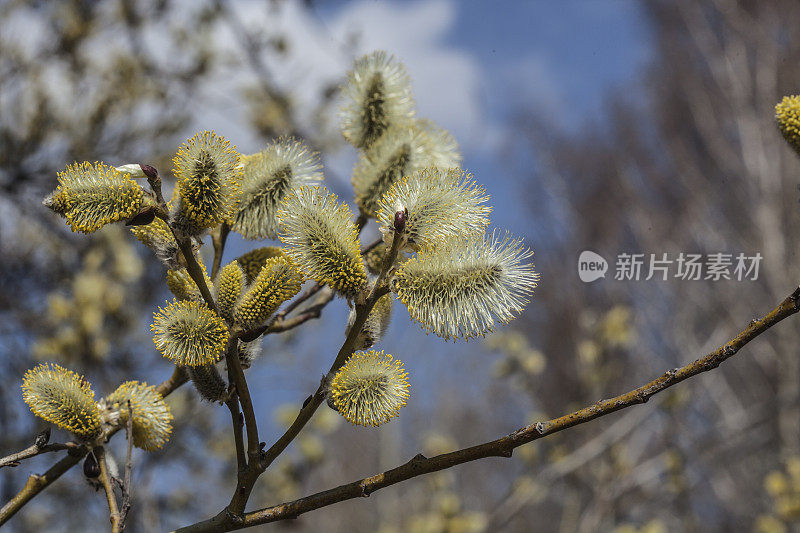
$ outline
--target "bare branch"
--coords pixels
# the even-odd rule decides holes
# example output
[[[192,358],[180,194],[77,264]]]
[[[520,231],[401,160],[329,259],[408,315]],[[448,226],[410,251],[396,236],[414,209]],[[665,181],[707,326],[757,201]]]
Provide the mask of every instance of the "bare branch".
[[[22,490],[4,506],[0,510],[0,527],[4,524],[32,499],[71,468],[80,462],[87,452],[86,448],[82,448],[82,451],[70,450],[70,454],[60,460],[44,473],[40,475],[32,474],[28,479]]]
[[[126,460],[123,483],[121,487],[122,493],[122,501],[120,511],[120,531],[124,531],[126,522],[131,506],[131,486],[132,464],[133,428],[133,416],[129,415],[126,428],[127,438]],[[128,413],[132,413],[130,400],[128,400]]]
[[[243,439],[243,432],[244,418],[239,408],[238,394],[234,391],[225,403],[229,409],[231,414],[234,434],[234,438],[237,460],[237,478],[242,475],[247,466],[247,462],[245,454]]]
[[[219,515],[206,521],[182,528],[178,532],[228,531],[297,517],[304,513],[347,500],[368,496],[379,489],[422,475],[446,469],[464,463],[490,457],[511,457],[514,448],[634,405],[643,404],[652,396],[691,377],[715,368],[738,352],[742,347],[774,325],[800,310],[800,286],[782,302],[765,316],[751,321],[746,328],[730,341],[705,356],[682,367],[669,370],[654,380],[624,394],[608,399],[599,401],[592,405],[558,418],[526,426],[496,440],[429,458],[419,454],[403,465],[376,475],[289,502],[245,514],[241,519],[234,522],[221,520]]]
[[[42,446],[34,444],[27,448],[18,452],[9,455],[0,459],[0,469],[7,466],[14,467],[19,465],[21,461],[41,454],[66,450],[77,449],[83,446],[74,442],[68,442],[66,443],[53,443]]]
[[[121,525],[119,509],[115,493],[114,494],[112,475],[109,473],[107,461],[105,457],[105,451],[103,446],[97,446],[92,450],[97,460],[100,470],[100,474],[99,478],[104,489],[108,503],[109,509],[110,521],[112,525],[112,533],[118,533],[121,531]]]

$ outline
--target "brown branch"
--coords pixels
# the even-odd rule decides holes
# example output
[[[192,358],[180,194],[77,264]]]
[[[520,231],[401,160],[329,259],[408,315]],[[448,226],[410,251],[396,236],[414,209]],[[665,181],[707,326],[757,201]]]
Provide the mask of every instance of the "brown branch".
[[[237,478],[243,474],[247,466],[243,438],[244,417],[239,408],[239,402],[237,393],[233,392],[225,403],[229,409],[231,414],[232,420],[237,461]]]
[[[100,474],[99,478],[104,490],[108,502],[110,519],[112,526],[112,533],[117,533],[121,531],[120,515],[116,497],[113,488],[113,482],[112,477],[108,470],[108,467],[103,446],[96,446],[92,452],[96,457],[100,470]]]
[[[19,465],[21,461],[45,453],[82,448],[80,444],[73,442],[65,443],[53,443],[42,446],[35,444],[25,449],[0,459],[0,469],[7,466],[14,467]]]
[[[71,468],[80,462],[87,452],[86,448],[82,448],[81,451],[74,450],[70,450],[69,454],[56,463],[42,475],[32,474],[28,479],[22,490],[4,506],[0,510],[0,527],[13,517],[27,503]]]
[[[384,242],[382,238],[380,238],[375,241],[369,244],[362,247],[360,252],[362,256],[363,255],[369,252]]]
[[[188,375],[183,367],[176,367],[170,377],[156,387],[156,391],[163,397],[167,397],[169,395],[175,390],[184,384],[188,381]]]
[[[294,519],[304,513],[347,500],[367,496],[380,489],[422,475],[438,471],[468,462],[490,457],[511,457],[514,448],[544,437],[629,407],[647,402],[650,397],[693,376],[712,370],[737,353],[742,347],[774,325],[800,310],[800,286],[766,316],[751,321],[746,328],[730,341],[709,354],[682,367],[669,370],[654,380],[624,394],[608,399],[599,401],[592,405],[561,417],[527,426],[496,440],[429,458],[419,454],[403,465],[376,475],[289,502],[245,514],[239,521],[220,521],[220,516],[177,530],[181,532],[228,531],[288,519]]]
[[[238,355],[238,333],[234,333],[231,337],[226,354],[226,360],[230,382],[235,385],[242,411],[247,434],[247,460],[244,471],[237,475],[237,484],[236,489],[226,510],[235,515],[240,515],[243,511],[256,480],[262,471],[260,464],[261,447],[258,434],[257,422],[252,401],[247,383]],[[236,429],[236,422],[233,428]]]
[[[123,481],[121,486],[122,496],[122,501],[120,511],[119,527],[120,531],[124,531],[126,522],[131,506],[131,487],[132,465],[133,429],[133,416],[129,415],[127,420],[126,431],[127,438],[126,459],[124,475]],[[132,413],[131,403],[128,399],[128,413]]]
[[[275,320],[265,331],[264,334],[268,334],[282,332],[292,329],[301,325],[309,320],[319,318],[324,307],[334,299],[334,291],[330,289],[326,289],[315,302],[300,314],[288,319]]]
[[[173,229],[172,230],[174,237],[181,251],[185,261],[187,271],[199,290],[207,306],[218,314],[217,308],[209,288],[206,284],[202,269],[194,256],[191,243],[189,239]]]

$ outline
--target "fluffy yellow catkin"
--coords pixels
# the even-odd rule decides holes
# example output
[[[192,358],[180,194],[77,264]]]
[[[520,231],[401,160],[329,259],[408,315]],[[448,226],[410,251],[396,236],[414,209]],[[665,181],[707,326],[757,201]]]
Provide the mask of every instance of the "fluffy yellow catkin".
[[[459,239],[472,234],[483,234],[489,222],[488,216],[491,210],[486,204],[489,198],[481,187],[473,180],[471,175],[457,168],[445,169],[428,167],[397,181],[381,199],[378,217],[378,223],[387,243],[393,239],[395,212],[407,209],[407,217],[403,235],[406,250],[418,250],[444,240]]]
[[[214,296],[220,316],[231,322],[233,319],[233,313],[234,307],[241,294],[245,281],[245,274],[238,262],[234,261],[221,268],[213,287]]]
[[[287,246],[286,252],[294,261],[305,275],[331,287],[348,298],[354,297],[366,284],[366,269],[360,254],[357,228],[352,221],[352,214],[346,203],[339,204],[336,196],[321,187],[303,187],[294,191],[286,197],[278,214],[282,227],[281,239]]]
[[[110,223],[129,219],[138,214],[147,200],[144,190],[126,174],[121,173],[101,162],[94,163],[82,162],[68,165],[65,171],[58,173],[58,188],[44,200],[43,204],[55,212],[65,217],[72,230],[77,232],[91,233]]]
[[[397,416],[399,409],[405,405],[409,396],[408,374],[399,360],[393,360],[392,356],[381,352],[372,350],[353,354],[335,375],[330,384],[330,397],[338,412],[353,424],[376,427]]]
[[[172,209],[173,225],[186,235],[199,235],[205,230],[230,219],[234,212],[240,193],[242,169],[239,163],[239,155],[227,140],[211,131],[204,131],[189,139],[181,146],[173,160],[177,182]]]
[[[352,181],[356,203],[363,214],[372,217],[376,216],[381,198],[396,181],[421,169],[430,166],[445,168],[457,167],[461,159],[457,142],[449,133],[427,120],[415,120],[410,124],[391,128],[368,150],[361,154],[353,172]]]
[[[180,254],[180,250],[168,225],[164,220],[156,217],[150,224],[130,227],[131,232],[137,240],[152,250],[158,259],[162,261],[167,267],[174,270],[182,267],[182,257]]]
[[[236,259],[244,271],[247,284],[251,283],[260,272],[262,268],[268,259],[285,255],[285,251],[277,247],[262,247],[250,251]]]
[[[531,265],[523,262],[533,255],[521,242],[508,236],[495,233],[490,236],[474,236],[468,239],[445,241],[432,248],[421,251],[400,266],[392,282],[392,289],[407,308],[412,318],[420,323],[424,329],[446,339],[482,336],[493,330],[495,322],[507,323],[522,311],[540,278]]]
[[[117,413],[122,424],[126,423],[128,416],[132,417],[132,428],[134,445],[147,451],[154,451],[164,446],[168,441],[172,431],[172,421],[173,417],[169,408],[162,397],[153,386],[135,381],[127,381],[122,384],[110,395],[105,399],[104,403],[107,409]]]
[[[186,268],[182,267],[177,269],[167,271],[166,276],[166,280],[168,288],[178,300],[190,300],[204,303],[204,299],[197,285],[191,277]],[[207,287],[212,287],[212,282],[207,273],[206,269],[200,256],[197,254],[196,259],[202,271],[205,282]]]
[[[179,366],[194,366],[215,363],[222,357],[228,340],[228,329],[223,319],[201,303],[193,301],[174,301],[154,315],[154,322],[151,326],[157,348],[163,355]]]
[[[344,102],[340,112],[342,135],[356,148],[367,149],[391,127],[408,123],[414,118],[415,104],[411,94],[411,83],[404,66],[392,56],[383,51],[375,51],[356,60],[342,89],[342,93]]]
[[[275,215],[284,197],[293,189],[300,186],[313,184],[324,179],[318,153],[311,151],[299,141],[291,138],[280,138],[261,152],[243,158],[242,194],[231,226],[232,230],[237,232],[247,239],[276,239],[278,230],[278,223]]]
[[[791,147],[800,155],[800,95],[793,96],[785,96],[780,103],[777,104],[775,109],[776,113],[776,120],[780,130],[784,138]]]
[[[27,371],[22,382],[23,398],[33,413],[43,419],[82,438],[91,438],[100,434],[102,421],[101,414],[94,399],[94,393],[85,378],[56,364],[41,364]]]
[[[237,302],[233,312],[234,321],[246,329],[251,329],[262,325],[277,309],[282,303],[299,292],[303,279],[302,275],[288,256],[281,256],[268,259],[258,275],[250,286]]]

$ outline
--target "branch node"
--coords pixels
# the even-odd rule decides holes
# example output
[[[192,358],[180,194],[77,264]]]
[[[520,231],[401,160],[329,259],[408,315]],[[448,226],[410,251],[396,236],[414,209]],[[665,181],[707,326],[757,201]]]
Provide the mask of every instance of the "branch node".
[[[244,519],[242,515],[233,512],[229,509],[225,509],[226,517],[228,522],[235,526],[240,526],[244,523]]]
[[[732,346],[728,345],[727,344],[724,348],[723,352],[726,357],[729,357],[735,354],[737,350]],[[718,366],[718,362],[716,366],[714,367]]]
[[[412,465],[414,465],[425,462],[428,458],[423,454],[419,453],[413,457],[410,461]]]
[[[304,401],[302,405],[301,409],[304,409],[309,403],[312,400],[313,396],[314,395],[309,395]]]
[[[36,437],[34,443],[37,449],[41,450],[45,446],[47,445],[50,439],[51,433],[51,429],[49,427],[39,433]]]

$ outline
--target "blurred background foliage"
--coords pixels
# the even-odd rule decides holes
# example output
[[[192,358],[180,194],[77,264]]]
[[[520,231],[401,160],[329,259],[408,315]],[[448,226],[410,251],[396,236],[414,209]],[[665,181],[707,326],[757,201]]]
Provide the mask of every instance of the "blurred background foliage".
[[[399,464],[419,452],[437,454],[493,438],[526,423],[555,416],[633,387],[718,346],[798,284],[798,162],[774,128],[773,107],[783,95],[799,92],[800,4],[793,0],[655,0],[641,4],[653,54],[637,80],[608,94],[602,115],[576,129],[536,103],[519,103],[497,157],[514,162],[515,174],[543,281],[526,315],[486,340],[448,350],[460,359],[419,368],[410,379],[424,401],[412,401],[400,420],[368,432],[346,426],[331,410],[320,411],[302,436],[258,483],[252,505],[279,503]],[[296,65],[293,36],[267,23],[287,6],[283,1],[261,2],[246,21],[228,3],[205,0],[1,1],[0,6],[0,365],[0,449],[5,453],[27,446],[41,427],[20,400],[20,377],[39,360],[54,360],[88,376],[96,389],[107,394],[126,378],[158,383],[169,375],[170,365],[155,353],[147,329],[153,309],[166,298],[163,269],[122,227],[109,227],[89,237],[73,235],[40,204],[60,169],[73,160],[152,163],[166,175],[176,146],[201,126],[204,112],[226,113],[232,100],[245,109],[239,131],[263,143],[283,133],[302,136],[318,151],[335,154],[343,145],[336,127],[337,78],[315,82],[300,100],[275,74]],[[486,460],[389,488],[366,501],[350,501],[271,528],[292,530],[410,532],[544,531],[790,531],[800,523],[800,367],[796,324],[791,320],[759,339],[725,367],[652,398],[649,403],[517,449],[513,460]],[[133,531],[161,531],[210,515],[225,504],[236,475],[228,416],[185,386],[168,398],[176,420],[174,438],[162,453],[135,456]],[[265,354],[250,371],[265,435],[277,435],[314,386],[342,332],[347,311],[340,302],[309,327],[265,342]],[[758,282],[581,283],[573,271],[579,252],[588,247],[610,257],[619,252],[664,253],[760,252],[764,257]],[[25,508],[7,527],[13,531],[106,529],[106,505],[75,469]],[[11,499],[31,471],[43,471],[54,458],[44,456],[0,472],[0,500]],[[325,167],[330,186],[344,190],[342,179]],[[309,0],[299,5],[314,17],[319,3]],[[434,353],[442,344],[431,338],[420,349]],[[402,342],[385,348],[403,359]],[[416,327],[396,318],[394,328]],[[344,45],[358,52],[356,37]]]

